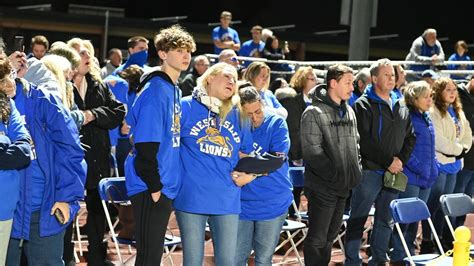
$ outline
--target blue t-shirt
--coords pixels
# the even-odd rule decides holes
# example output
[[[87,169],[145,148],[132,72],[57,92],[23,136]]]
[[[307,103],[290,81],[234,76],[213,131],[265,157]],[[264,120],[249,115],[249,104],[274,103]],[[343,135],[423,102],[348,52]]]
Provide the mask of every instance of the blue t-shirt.
[[[456,53],[454,53],[449,57],[448,61],[471,61],[471,58],[467,55],[460,56]],[[472,65],[447,65],[447,69],[450,70],[470,70],[472,69]],[[450,75],[451,79],[461,80],[468,79],[469,75],[458,75],[452,74]]]
[[[233,182],[231,174],[239,159],[239,151],[248,154],[252,151],[252,139],[249,126],[242,126],[239,116],[239,112],[235,109],[231,110],[224,121],[220,121],[218,115],[210,112],[208,108],[190,96],[183,98],[182,103],[183,116],[181,122],[181,142],[180,159],[182,174],[182,184],[179,192],[174,201],[174,207],[178,210],[193,213],[222,215],[227,214],[239,214],[241,210],[240,201],[240,188]]]
[[[293,200],[292,189],[292,185],[289,176],[288,162],[286,161],[279,169],[266,176],[262,176],[255,179],[253,181],[242,187],[241,196],[241,203],[242,211],[239,219],[256,221],[267,220],[275,218],[285,213]],[[268,153],[283,153],[286,157],[290,146],[290,142],[288,128],[284,119],[274,114],[266,113],[262,125],[252,131],[253,143],[254,152],[262,156]]]
[[[240,44],[240,40],[237,31],[229,27],[225,29],[220,26],[218,26],[213,29],[212,33],[212,37],[213,41],[215,40],[219,40],[223,42],[228,41],[232,41],[237,44]],[[219,48],[218,47],[214,45],[214,53],[218,55],[223,49]]]
[[[133,105],[130,110],[130,123],[131,129],[130,133],[134,143],[155,142],[160,142],[159,150],[156,156],[158,163],[158,169],[160,176],[160,180],[163,186],[161,192],[171,199],[175,197],[179,188],[180,180],[179,155],[180,139],[180,118],[181,114],[180,99],[181,95],[178,87],[161,77],[153,77],[143,88],[137,96]],[[135,154],[127,156],[125,165],[127,193],[131,196],[147,190],[147,186],[135,172],[134,164]]]
[[[461,160],[456,160],[455,162],[451,163],[444,164],[440,164],[439,171],[446,174],[455,174],[459,172],[461,170],[462,166]],[[456,116],[455,112],[452,106],[448,106],[448,112],[453,120],[456,128],[457,133],[456,134],[456,135],[458,139],[461,129],[461,125],[459,120]]]
[[[274,94],[269,90],[264,90],[259,92],[264,102],[264,105],[271,107],[276,109],[282,107],[282,106],[279,102]]]
[[[239,51],[239,55],[241,56],[250,57],[257,57],[258,54],[260,54],[258,57],[262,57],[261,54],[263,50],[265,45],[264,41],[260,41],[260,43],[256,43],[252,40],[247,40],[249,41],[244,42],[241,47]],[[248,67],[249,64],[250,66],[251,61],[244,61],[243,64],[244,67]]]

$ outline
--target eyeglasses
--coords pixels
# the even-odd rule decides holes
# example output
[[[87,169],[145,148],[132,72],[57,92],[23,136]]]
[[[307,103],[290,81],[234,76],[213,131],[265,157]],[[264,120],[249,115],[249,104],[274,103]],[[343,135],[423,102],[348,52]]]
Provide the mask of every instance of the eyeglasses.
[[[238,59],[236,57],[232,57],[229,59],[233,62],[238,62]]]

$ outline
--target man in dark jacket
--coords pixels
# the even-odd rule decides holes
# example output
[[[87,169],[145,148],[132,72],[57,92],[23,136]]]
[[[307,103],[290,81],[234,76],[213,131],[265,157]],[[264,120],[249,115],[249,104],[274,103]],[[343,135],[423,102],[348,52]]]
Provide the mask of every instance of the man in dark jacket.
[[[339,231],[342,221],[345,203],[351,189],[359,183],[362,178],[358,142],[357,121],[353,110],[346,102],[352,95],[354,78],[352,69],[344,65],[333,65],[328,70],[325,84],[318,85],[311,95],[312,103],[304,112],[301,121],[301,135],[303,158],[306,163],[305,170],[305,185],[304,189],[308,202],[309,228],[304,247],[305,261],[306,265],[328,265],[331,257],[331,246]]]
[[[199,77],[209,68],[210,64],[208,58],[204,55],[199,55],[194,58],[194,64],[192,72],[185,75],[183,79],[181,81],[179,86],[182,92],[182,97],[188,96],[192,94],[193,91],[196,86],[197,78]]]
[[[398,197],[398,191],[384,186],[383,177],[386,170],[395,175],[402,171],[410,155],[415,143],[415,136],[408,109],[397,97],[392,90],[395,85],[395,76],[392,64],[389,59],[380,59],[370,67],[372,83],[354,105],[360,137],[360,147],[363,169],[363,181],[353,189],[352,194],[351,211],[347,226],[345,251],[346,259],[345,265],[361,265],[362,261],[359,256],[360,242],[368,214],[374,202],[376,207],[373,232],[370,241],[372,257],[368,265],[385,265],[393,223],[389,208],[390,202]]]

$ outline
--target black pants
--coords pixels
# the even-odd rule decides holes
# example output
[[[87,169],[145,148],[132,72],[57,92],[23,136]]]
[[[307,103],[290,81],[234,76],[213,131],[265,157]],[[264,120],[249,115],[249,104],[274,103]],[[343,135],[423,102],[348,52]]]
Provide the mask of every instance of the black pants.
[[[314,191],[305,187],[304,192],[308,202],[309,228],[307,236],[304,242],[305,265],[312,266],[328,265],[331,258],[331,251],[333,242],[337,236],[341,226],[346,198],[334,195],[330,189],[324,188]]]
[[[101,200],[97,189],[87,189],[87,195],[85,199],[87,211],[87,219],[86,232],[88,240],[88,254],[87,259],[88,265],[92,266],[97,265],[103,266],[106,258],[106,254],[107,246],[103,242],[105,231],[106,216],[102,206]]]
[[[135,234],[137,254],[135,264],[136,266],[149,265],[160,265],[164,246],[164,239],[171,211],[171,200],[162,193],[158,202],[153,201],[149,192],[146,191],[135,195],[130,198],[131,200],[134,214],[135,224]]]

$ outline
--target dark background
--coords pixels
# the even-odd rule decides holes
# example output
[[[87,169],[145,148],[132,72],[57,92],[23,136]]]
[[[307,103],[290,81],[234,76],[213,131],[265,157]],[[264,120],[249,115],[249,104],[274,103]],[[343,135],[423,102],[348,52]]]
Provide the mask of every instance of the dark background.
[[[222,1],[130,1],[118,0],[98,1],[94,0],[78,1],[64,0],[47,1],[33,0],[27,1],[1,0],[0,7],[15,7],[19,5],[31,5],[51,3],[55,13],[66,13],[69,3],[88,5],[124,8],[126,17],[141,20],[147,20],[154,17],[188,16],[187,20],[179,21],[185,25],[193,24],[187,28],[192,32],[206,32],[210,35],[212,28],[206,25],[210,22],[218,22],[219,15],[222,10],[232,11],[233,20],[241,20],[242,24],[234,25],[240,35],[242,42],[250,38],[249,30],[254,24],[259,24],[264,27],[293,24],[297,27],[280,32],[275,31],[279,38],[295,42],[299,42],[335,45],[346,51],[333,52],[318,48],[313,51],[308,48],[304,60],[342,60],[347,59],[347,50],[350,28],[340,24],[340,16],[341,0],[309,1],[230,0]],[[455,1],[379,0],[377,14],[377,26],[371,29],[371,35],[398,34],[398,37],[381,40],[371,40],[370,45],[371,59],[382,56],[383,52],[374,52],[378,49],[391,49],[396,52],[386,55],[394,59],[402,59],[410,47],[412,41],[423,32],[425,28],[432,27],[436,29],[445,51],[448,57],[453,51],[453,45],[458,40],[463,39],[469,44],[474,43],[473,33],[471,20],[474,15],[474,1],[465,0]],[[331,35],[317,36],[312,33],[319,31],[339,30],[347,29],[346,33]],[[198,53],[212,52],[212,45],[208,43],[198,43]],[[123,38],[109,36],[109,47],[120,45],[124,46]],[[69,36],[52,32],[45,32],[45,35],[52,39],[64,38]],[[2,34],[4,38],[11,38],[12,32],[4,29]],[[95,42],[100,41],[100,37],[94,36],[87,36]],[[359,0],[354,0],[355,5]]]

